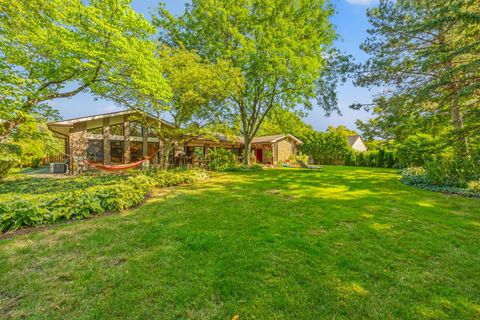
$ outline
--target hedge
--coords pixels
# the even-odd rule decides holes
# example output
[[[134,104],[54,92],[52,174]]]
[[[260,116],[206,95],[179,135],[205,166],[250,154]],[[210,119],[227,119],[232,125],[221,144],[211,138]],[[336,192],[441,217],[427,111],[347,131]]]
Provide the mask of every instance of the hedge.
[[[93,215],[109,212],[117,212],[137,205],[143,202],[148,193],[155,187],[165,187],[192,183],[207,179],[207,174],[203,171],[191,170],[189,171],[153,171],[130,177],[115,184],[95,186],[87,189],[60,193],[58,197],[52,200],[42,201],[30,201],[19,198],[0,204],[0,233],[16,230],[23,227],[29,227],[53,223],[58,221],[75,220],[87,218]]]

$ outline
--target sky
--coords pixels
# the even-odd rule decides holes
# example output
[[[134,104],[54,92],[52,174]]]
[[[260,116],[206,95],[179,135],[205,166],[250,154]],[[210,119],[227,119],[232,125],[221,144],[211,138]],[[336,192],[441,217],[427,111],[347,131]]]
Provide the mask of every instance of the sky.
[[[370,6],[375,5],[378,0],[332,0],[336,13],[331,19],[340,37],[336,44],[338,48],[354,57],[356,62],[363,62],[367,57],[359,47],[366,37],[369,24],[366,15],[366,9]],[[305,122],[312,125],[316,130],[323,131],[330,126],[344,125],[352,129],[356,129],[355,124],[356,119],[367,120],[370,116],[369,112],[352,110],[347,107],[353,103],[370,103],[375,92],[365,88],[355,87],[350,81],[338,88],[338,99],[341,115],[334,114],[327,118],[321,109],[315,108],[308,113]],[[117,111],[122,109],[109,100],[98,100],[86,92],[67,99],[59,99],[52,101],[51,105],[58,109],[61,116],[65,119],[104,113]],[[145,15],[149,19],[153,10],[157,7],[159,0],[132,0],[132,6],[135,11]],[[184,10],[185,0],[163,0],[168,10],[175,14],[179,14]]]

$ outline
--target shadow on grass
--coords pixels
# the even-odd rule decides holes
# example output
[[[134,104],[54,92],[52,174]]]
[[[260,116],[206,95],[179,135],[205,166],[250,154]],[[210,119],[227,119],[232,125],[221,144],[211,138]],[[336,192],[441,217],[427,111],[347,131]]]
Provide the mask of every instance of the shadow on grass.
[[[298,319],[326,318],[366,318],[377,314],[378,318],[475,318],[478,315],[479,228],[470,222],[478,221],[478,210],[473,199],[455,199],[457,210],[450,207],[451,199],[434,193],[431,198],[399,184],[397,175],[390,170],[360,170],[327,167],[324,173],[296,170],[266,170],[259,173],[220,174],[209,181],[191,186],[174,188],[159,198],[153,198],[135,211],[56,228],[0,243],[0,277],[7,307],[16,296],[22,300],[6,311],[13,316],[41,314],[46,317],[231,318],[233,314],[240,314],[241,318]],[[471,212],[453,216],[452,211],[459,211],[460,204]]]

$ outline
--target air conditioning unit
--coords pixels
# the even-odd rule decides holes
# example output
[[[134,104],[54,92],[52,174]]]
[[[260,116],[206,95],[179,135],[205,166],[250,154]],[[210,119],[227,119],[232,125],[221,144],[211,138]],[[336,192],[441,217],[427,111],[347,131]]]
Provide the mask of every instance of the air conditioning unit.
[[[67,165],[64,163],[50,163],[49,170],[50,173],[66,173],[67,171]]]

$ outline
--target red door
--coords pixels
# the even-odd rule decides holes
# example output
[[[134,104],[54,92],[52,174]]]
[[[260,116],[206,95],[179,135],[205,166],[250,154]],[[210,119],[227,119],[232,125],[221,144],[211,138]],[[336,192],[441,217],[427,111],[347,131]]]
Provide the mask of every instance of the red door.
[[[256,149],[256,157],[257,163],[263,163],[263,154],[262,149]]]

